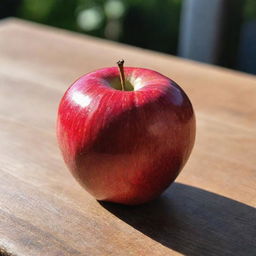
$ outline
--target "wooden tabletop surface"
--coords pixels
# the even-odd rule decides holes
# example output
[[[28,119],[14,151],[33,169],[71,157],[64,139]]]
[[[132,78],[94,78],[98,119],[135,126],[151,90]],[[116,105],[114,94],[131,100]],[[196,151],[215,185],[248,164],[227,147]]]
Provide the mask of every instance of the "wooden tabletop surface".
[[[0,249],[0,255],[35,256],[46,256],[86,255],[90,256],[119,255],[147,256],[184,255],[194,256],[203,255],[249,255],[256,256],[256,78],[246,74],[185,60],[162,54],[34,24],[28,22],[11,19],[0,22]],[[125,59],[127,66],[136,66],[154,69],[173,79],[185,89],[194,106],[197,119],[197,134],[196,143],[190,159],[175,183],[157,200],[142,206],[130,207],[98,202],[82,189],[69,173],[63,161],[57,146],[55,132],[56,111],[61,97],[69,85],[77,78],[83,74],[102,67],[113,66],[121,58]]]

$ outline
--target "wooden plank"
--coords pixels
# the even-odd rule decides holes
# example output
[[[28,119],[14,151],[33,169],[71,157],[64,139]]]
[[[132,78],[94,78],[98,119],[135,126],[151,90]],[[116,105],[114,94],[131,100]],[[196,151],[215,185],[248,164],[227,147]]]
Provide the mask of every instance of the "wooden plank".
[[[0,184],[0,248],[15,255],[102,255],[252,255],[256,254],[256,208],[256,150],[256,78],[252,76],[136,48],[17,20],[9,20],[0,24]],[[97,202],[75,182],[67,170],[62,160],[56,143],[55,132],[56,113],[59,100],[66,89],[76,78],[89,71],[106,66],[112,66],[119,58],[125,58],[127,65],[145,67],[157,70],[178,82],[185,90],[193,102],[197,118],[197,136],[195,148],[189,161],[175,183],[160,199],[145,205],[134,207],[127,207]]]

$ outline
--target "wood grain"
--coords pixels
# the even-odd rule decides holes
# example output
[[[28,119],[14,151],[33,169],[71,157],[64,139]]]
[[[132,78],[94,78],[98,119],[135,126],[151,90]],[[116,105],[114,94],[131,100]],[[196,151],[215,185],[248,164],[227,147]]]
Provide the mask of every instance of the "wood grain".
[[[7,253],[20,256],[35,255],[88,255],[92,256],[103,255],[192,255],[256,255],[256,88],[256,77],[245,74],[181,59],[166,55],[21,21],[12,19],[3,21],[0,26],[0,248]],[[197,134],[196,145],[189,161],[173,186],[158,200],[142,206],[130,207],[97,202],[76,183],[67,170],[60,155],[55,138],[55,127],[56,113],[59,101],[66,88],[78,77],[85,73],[102,67],[111,66],[120,58],[125,58],[127,66],[138,66],[154,69],[172,78],[183,87],[193,102],[197,118]]]

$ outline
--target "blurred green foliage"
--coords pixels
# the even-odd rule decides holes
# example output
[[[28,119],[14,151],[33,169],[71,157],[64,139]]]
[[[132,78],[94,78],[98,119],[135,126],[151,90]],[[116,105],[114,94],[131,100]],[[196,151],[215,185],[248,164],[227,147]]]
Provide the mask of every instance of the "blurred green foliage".
[[[245,20],[249,20],[256,19],[256,0],[247,0],[245,1],[244,16]]]
[[[180,12],[182,0],[149,0],[145,1],[139,0],[109,0],[105,1],[101,0],[23,0],[18,11],[18,16],[22,18],[62,28],[85,33],[96,36],[110,39],[142,47],[175,54],[177,46]]]
[[[142,1],[134,0],[130,2],[123,24],[124,32],[122,37],[122,41],[131,44],[137,45],[154,50],[158,50],[171,53],[176,53],[178,37],[180,16],[181,2],[180,0],[164,0],[158,1],[152,0]]]
[[[114,40],[141,47],[169,53],[176,54],[177,50],[180,16],[182,0],[80,0],[0,0],[0,18],[10,15],[57,27],[88,34],[99,37]],[[234,1],[234,6],[245,3],[243,10],[243,21],[256,19],[256,0],[242,0],[240,1]],[[236,30],[241,22],[240,17],[233,16],[230,20],[229,31]],[[227,41],[228,48],[224,47],[224,51],[229,52],[232,47],[235,49],[235,37],[229,36],[229,39],[222,38]],[[223,59],[227,60],[230,58],[226,57]],[[234,31],[234,35],[239,34]]]

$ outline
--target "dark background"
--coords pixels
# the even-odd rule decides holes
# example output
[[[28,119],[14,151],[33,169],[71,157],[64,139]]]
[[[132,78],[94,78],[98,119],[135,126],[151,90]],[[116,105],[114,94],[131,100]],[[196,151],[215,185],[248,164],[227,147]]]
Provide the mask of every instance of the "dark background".
[[[189,58],[251,73],[256,75],[256,0],[216,0],[224,3],[221,9],[221,16],[216,20],[220,23],[217,27],[220,35],[214,44],[218,44],[217,50],[213,50],[214,58],[205,60],[196,56],[191,57],[179,53],[179,46],[184,38],[180,36],[182,28],[181,21],[185,14],[182,8],[186,0],[149,0],[145,1],[139,0],[109,0],[105,1],[101,0],[0,0],[0,18],[4,18],[10,16],[15,16],[20,18],[95,36],[158,51]],[[206,34],[195,31],[199,41],[203,41]],[[210,6],[212,0],[205,0]],[[208,49],[213,48],[212,44],[208,44]],[[204,22],[203,16],[198,23]],[[200,51],[200,46],[195,50]],[[201,14],[205,11],[201,9]]]

